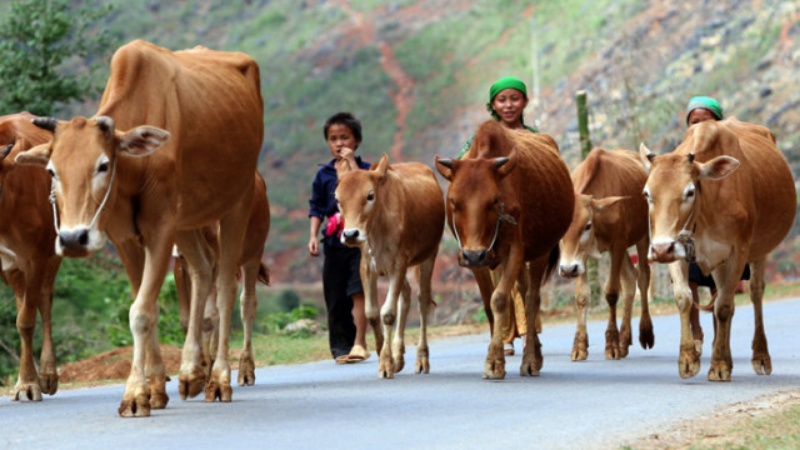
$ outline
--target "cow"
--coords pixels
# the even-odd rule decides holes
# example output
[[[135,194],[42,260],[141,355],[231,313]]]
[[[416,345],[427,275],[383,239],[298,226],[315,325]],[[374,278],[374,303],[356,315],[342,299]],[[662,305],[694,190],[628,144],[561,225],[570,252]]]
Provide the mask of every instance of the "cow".
[[[428,313],[432,304],[432,278],[435,260],[444,229],[444,214],[443,193],[431,168],[421,163],[413,162],[390,164],[385,153],[380,161],[368,170],[359,170],[346,164],[337,164],[338,184],[334,194],[345,223],[341,239],[346,246],[361,248],[361,274],[365,292],[365,312],[376,334],[376,345],[380,349],[378,373],[379,378],[390,379],[404,368],[404,334],[407,316],[410,306],[410,286],[406,278],[407,268],[418,266],[420,331],[415,368],[415,373],[429,373],[430,368],[427,335]],[[389,276],[389,291],[380,312],[381,325],[377,323],[378,315],[377,282],[378,276]],[[396,336],[392,335],[392,325],[396,326]],[[398,296],[403,299],[398,307]]]
[[[254,186],[253,203],[239,263],[241,268],[240,275],[242,286],[240,298],[241,317],[244,328],[243,350],[240,356],[237,383],[242,386],[255,384],[255,364],[252,346],[252,330],[256,315],[257,304],[256,283],[260,282],[265,285],[270,285],[269,268],[262,260],[263,252],[270,226],[270,213],[266,182],[257,171]],[[216,291],[212,288],[212,293],[208,296],[204,310],[202,341],[203,359],[208,369],[212,368],[218,332],[219,316],[216,306]],[[191,286],[187,274],[188,268],[184,257],[179,254],[173,268],[177,289],[181,324],[185,333],[188,329],[191,300]],[[217,254],[219,244],[217,235],[218,227],[208,227],[205,232],[206,238]]]
[[[690,126],[682,142],[673,152],[656,156],[643,143],[640,147],[641,161],[650,172],[643,192],[649,205],[651,243],[648,255],[650,261],[669,265],[676,303],[681,315],[681,334],[678,373],[683,378],[693,377],[700,371],[700,342],[695,341],[688,325],[692,302],[688,281],[688,262],[695,261],[704,274],[712,273],[718,287],[718,294],[714,303],[715,335],[708,377],[709,381],[730,381],[733,364],[730,351],[731,322],[734,312],[734,292],[745,265],[749,260],[752,274],[750,295],[754,306],[755,330],[752,345],[752,367],[758,375],[770,374],[772,369],[762,316],[762,301],[765,284],[764,275],[766,258],[789,232],[794,220],[796,205],[796,192],[791,172],[785,158],[777,148],[774,136],[764,127],[729,118],[723,121],[706,121]]]
[[[539,313],[541,287],[558,265],[558,242],[570,226],[574,204],[574,195],[568,168],[560,156],[556,142],[548,135],[506,130],[498,121],[490,120],[480,125],[471,146],[464,159],[456,160],[435,158],[436,167],[442,176],[450,182],[446,196],[447,221],[460,249],[459,264],[473,269],[484,303],[494,317],[493,329],[482,378],[502,380],[505,376],[505,360],[502,342],[502,325],[507,318],[509,295],[518,277],[525,296],[527,324],[536,324]],[[534,327],[529,325],[520,372],[522,376],[538,376],[543,363],[539,339]],[[493,291],[488,269],[502,268],[502,278]]]
[[[34,126],[31,121],[35,116],[28,113],[20,113],[0,117],[0,266],[2,277],[14,290],[18,314],[16,324],[21,340],[20,364],[18,378],[14,388],[14,400],[26,399],[41,402],[43,393],[53,395],[57,391],[59,377],[57,371],[51,328],[51,310],[55,279],[61,263],[61,257],[56,254],[53,245],[56,233],[53,223],[53,211],[48,199],[50,188],[50,178],[42,168],[18,165],[13,162],[17,154],[50,139],[49,133]],[[43,339],[38,373],[34,363],[33,350],[33,334],[35,330],[37,310],[42,317]]]
[[[571,357],[573,361],[584,360],[588,357],[588,337],[586,329],[586,318],[589,295],[586,273],[587,256],[598,260],[604,252],[609,252],[611,263],[610,273],[603,291],[609,307],[609,317],[605,337],[605,358],[614,360],[626,357],[632,342],[631,314],[637,283],[641,294],[642,313],[640,321],[639,340],[643,348],[653,348],[654,338],[647,297],[651,271],[646,261],[649,238],[647,232],[647,205],[641,193],[648,174],[641,165],[637,152],[626,150],[608,150],[595,147],[572,172],[575,200],[575,206],[571,225],[561,241],[560,276],[567,278],[577,278],[576,287],[577,327]],[[635,244],[638,254],[638,276],[626,250]],[[616,312],[621,289],[622,294],[623,312],[621,327],[617,329]]]
[[[122,417],[149,416],[152,409],[164,408],[169,400],[165,388],[166,376],[158,344],[157,327],[157,298],[169,265],[173,242],[187,259],[192,286],[192,309],[179,375],[179,392],[182,398],[194,397],[205,389],[205,401],[231,401],[228,337],[241,248],[251,210],[255,172],[264,130],[259,65],[244,53],[215,51],[202,47],[174,52],[138,39],[119,48],[111,59],[110,76],[94,117],[76,117],[68,121],[35,118],[35,124],[53,132],[53,140],[17,155],[17,162],[44,165],[52,177],[58,210],[57,254],[68,257],[82,257],[103,247],[106,235],[117,248],[136,296],[129,313],[134,345],[132,365],[119,410]],[[201,306],[215,280],[220,314],[220,335],[217,355],[208,384],[202,365],[200,348]],[[203,228],[219,221],[221,246],[218,261],[203,235]],[[219,267],[214,277],[214,261]]]

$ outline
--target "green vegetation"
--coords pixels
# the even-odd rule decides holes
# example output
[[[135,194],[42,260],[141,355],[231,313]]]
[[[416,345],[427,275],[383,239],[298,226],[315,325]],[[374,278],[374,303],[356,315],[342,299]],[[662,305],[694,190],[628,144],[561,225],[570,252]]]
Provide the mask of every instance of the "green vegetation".
[[[99,63],[91,58],[109,43],[104,32],[88,33],[88,29],[109,14],[110,7],[74,9],[68,0],[21,0],[12,2],[0,25],[0,76],[0,114],[28,111],[37,115],[49,115],[54,111],[56,104],[91,98],[101,92],[104,80],[93,75]],[[101,26],[94,29],[102,30]]]

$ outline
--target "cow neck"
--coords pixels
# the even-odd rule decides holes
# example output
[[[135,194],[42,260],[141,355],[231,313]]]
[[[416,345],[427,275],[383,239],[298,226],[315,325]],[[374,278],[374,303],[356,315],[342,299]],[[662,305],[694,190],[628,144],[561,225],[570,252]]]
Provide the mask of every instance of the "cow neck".
[[[677,241],[683,245],[685,249],[687,262],[695,262],[696,258],[694,236],[696,230],[697,222],[696,218],[694,217],[700,201],[700,196],[702,191],[701,187],[700,180],[696,180],[696,185],[695,200],[688,217],[677,237]],[[691,223],[691,230],[689,228]]]
[[[111,173],[108,185],[102,201],[97,210],[88,227],[89,230],[93,229],[99,217],[106,205],[112,189],[116,174],[116,167],[117,157],[114,155],[111,166]],[[51,177],[51,191],[49,196],[49,200],[52,207],[54,228],[57,235],[59,232],[59,226],[57,206],[55,187],[55,183]]]

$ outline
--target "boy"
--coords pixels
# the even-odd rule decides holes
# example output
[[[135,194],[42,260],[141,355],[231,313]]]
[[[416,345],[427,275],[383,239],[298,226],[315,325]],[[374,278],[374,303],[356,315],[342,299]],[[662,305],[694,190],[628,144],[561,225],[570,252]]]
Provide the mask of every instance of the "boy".
[[[320,167],[313,182],[309,213],[310,227],[309,254],[314,257],[319,256],[319,241],[318,237],[323,220],[327,218],[323,241],[324,246],[323,285],[327,314],[330,350],[337,364],[361,362],[370,356],[366,348],[366,332],[365,299],[360,277],[360,249],[345,247],[339,239],[343,229],[334,195],[337,182],[336,163],[346,159],[353,168],[369,169],[370,165],[354,154],[362,139],[361,122],[349,112],[339,112],[326,120],[323,130],[325,139],[333,159]]]

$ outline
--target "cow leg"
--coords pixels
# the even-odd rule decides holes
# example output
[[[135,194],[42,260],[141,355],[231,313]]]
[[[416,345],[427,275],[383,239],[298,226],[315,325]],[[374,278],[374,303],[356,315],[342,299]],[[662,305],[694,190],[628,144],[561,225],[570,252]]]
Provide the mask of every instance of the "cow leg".
[[[153,236],[153,245],[143,250],[146,260],[140,276],[141,283],[129,313],[129,319],[133,340],[133,354],[131,372],[126,382],[125,390],[118,412],[122,417],[149,416],[151,407],[164,408],[169,400],[165,390],[166,375],[158,344],[157,326],[158,312],[158,296],[168,269],[172,244],[168,238],[162,234]],[[133,249],[123,246],[120,255],[124,262],[138,257],[123,253]],[[128,272],[135,271],[139,268],[133,268]]]
[[[184,256],[179,254],[173,258],[173,273],[176,286],[179,308],[179,320],[184,333],[188,333],[188,326],[190,313],[191,293],[191,284],[188,273],[188,267]]]
[[[688,378],[696,375],[700,369],[700,352],[691,330],[690,319],[692,304],[692,299],[690,290],[688,286],[688,264],[684,261],[678,261],[668,265],[672,281],[676,305],[679,311],[681,324],[680,349],[678,364],[678,371],[681,378]]]
[[[205,376],[208,381],[211,375],[211,369],[214,363],[216,354],[219,326],[219,313],[217,307],[217,295],[216,288],[213,284],[204,304],[201,338],[202,362],[205,372]]]
[[[423,262],[419,267],[419,284],[420,288],[419,299],[420,330],[419,341],[417,347],[417,356],[415,370],[417,374],[428,374],[430,369],[429,356],[429,350],[427,338],[428,314],[433,303],[432,292],[432,280],[436,253],[431,258]]]
[[[379,357],[384,344],[384,339],[378,304],[377,274],[370,266],[370,257],[368,253],[362,251],[360,266],[362,284],[365,292],[365,315],[373,330],[377,354]]]
[[[550,255],[546,254],[538,259],[527,264],[527,287],[525,295],[525,303],[526,319],[529,324],[535,323],[540,311],[541,298],[540,293],[547,267],[549,256]],[[520,376],[538,376],[543,365],[543,356],[541,352],[541,343],[538,337],[538,330],[534,327],[528,327],[520,372]]]
[[[616,321],[617,306],[620,290],[620,270],[622,263],[622,258],[627,256],[627,254],[616,249],[611,251],[611,267],[610,274],[607,280],[604,291],[605,298],[609,308],[609,315],[605,337],[606,341],[605,346],[605,355],[606,359],[619,360],[622,356],[620,338]]]
[[[228,402],[232,401],[231,370],[229,360],[230,332],[231,320],[237,289],[236,275],[239,269],[239,260],[250,215],[253,189],[248,196],[243,196],[238,206],[228,215],[220,221],[220,250],[218,272],[216,277],[217,295],[217,308],[219,312],[218,341],[216,356],[206,391],[205,401],[212,402],[217,398],[222,402]]]
[[[395,334],[392,345],[392,353],[394,360],[394,372],[397,373],[401,372],[405,364],[404,356],[405,352],[405,347],[404,342],[405,338],[404,334],[408,315],[410,309],[411,299],[411,288],[407,278],[405,278],[402,289],[398,306],[398,319],[395,324]]]
[[[494,314],[492,313],[491,302],[491,298],[494,291],[494,284],[492,280],[492,276],[490,270],[486,268],[473,268],[472,272],[478,286],[488,323],[489,323],[490,333],[494,335]]]
[[[381,319],[384,330],[385,341],[380,353],[378,374],[379,378],[390,379],[394,377],[394,363],[392,345],[392,328],[397,318],[397,304],[401,291],[406,283],[406,267],[398,267],[396,273],[390,273],[389,288],[386,300],[381,310]]]
[[[179,392],[182,399],[197,396],[203,389],[206,384],[206,372],[203,368],[202,359],[202,328],[206,302],[210,293],[216,254],[212,248],[199,230],[177,232],[176,240],[177,244],[187,263],[188,274],[191,281],[189,319],[185,342],[182,351],[181,364],[179,372]]]
[[[503,272],[501,279],[495,288],[491,298],[491,310],[495,319],[491,338],[485,363],[483,377],[485,379],[503,379],[506,373],[505,368],[505,357],[503,349],[503,325],[509,320],[508,315],[509,310],[506,302],[511,301],[510,294],[518,277],[519,272],[524,264],[521,245],[516,245],[511,248],[506,266],[502,268]],[[529,323],[535,323],[535,317],[529,317]],[[535,333],[528,333],[529,338],[535,335]],[[522,242],[521,238],[516,242]]]
[[[59,378],[57,371],[52,334],[52,317],[51,313],[55,280],[61,261],[61,257],[53,257],[48,261],[42,285],[42,294],[40,301],[39,309],[42,321],[43,337],[39,369],[39,381],[42,392],[53,396],[57,391]]]
[[[589,300],[591,294],[587,278],[585,271],[577,277],[576,282],[576,297],[575,297],[577,317],[577,324],[571,356],[572,361],[579,361],[586,360],[588,356],[588,349],[589,345],[587,329],[586,325]]]
[[[256,285],[260,263],[260,259],[255,259],[243,265],[243,276],[242,280],[243,288],[240,298],[241,318],[244,329],[244,335],[243,350],[239,359],[239,369],[237,379],[238,386],[253,385],[255,382],[255,364],[252,346],[252,330],[256,315],[257,306]]]
[[[647,252],[649,245],[649,238],[646,237],[637,243],[638,262],[637,283],[640,293],[641,311],[641,315],[639,323],[639,342],[643,349],[653,348],[655,340],[652,321],[649,310],[649,297],[654,291],[654,283],[655,279],[652,275],[650,266],[647,261]]]
[[[21,340],[20,365],[17,382],[14,389],[14,400],[42,401],[42,392],[34,363],[33,348],[33,335],[35,330],[36,318],[41,290],[42,276],[41,271],[34,267],[24,273],[19,270],[12,271],[10,276],[15,292],[17,312],[16,326]]]
[[[733,365],[732,357],[730,351],[730,339],[731,327],[735,309],[735,303],[734,298],[736,287],[747,261],[737,252],[723,265],[713,270],[713,274],[718,287],[718,292],[714,305],[714,313],[716,326],[709,375],[709,381],[730,381]],[[753,297],[755,315],[757,324],[762,320],[761,311],[761,299],[758,297],[758,303],[756,308],[756,297]],[[756,335],[761,334],[764,348],[766,348],[766,339],[763,333],[763,322],[761,322],[761,330],[756,328]]]
[[[750,294],[754,310],[755,324],[755,328],[752,345],[753,353],[751,363],[755,372],[760,375],[770,375],[772,370],[763,320],[762,300],[765,287],[764,273],[765,271],[765,259],[761,259],[750,263],[751,271]]]
[[[636,286],[637,280],[636,271],[630,259],[626,249],[622,249],[623,256],[621,260],[620,273],[620,285],[623,302],[623,314],[620,331],[619,340],[619,353],[621,358],[625,358],[629,352],[629,348],[632,344],[632,328],[631,324],[633,304],[636,291]]]

